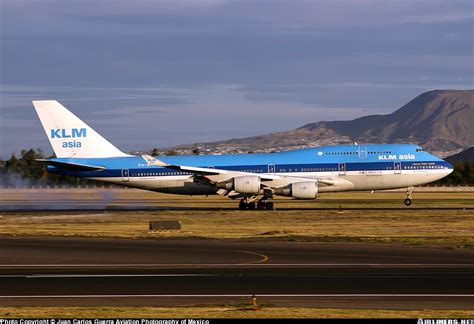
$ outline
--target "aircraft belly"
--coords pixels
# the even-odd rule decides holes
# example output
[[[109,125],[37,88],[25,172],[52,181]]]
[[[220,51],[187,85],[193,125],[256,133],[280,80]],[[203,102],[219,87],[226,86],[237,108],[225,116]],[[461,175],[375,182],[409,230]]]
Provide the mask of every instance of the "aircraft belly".
[[[352,190],[356,191],[363,190],[378,190],[402,188],[425,184],[440,179],[446,175],[442,173],[432,173],[425,171],[417,171],[415,172],[403,172],[399,174],[385,172],[369,174],[359,174],[349,173],[345,175],[340,175],[339,178],[353,184],[353,186],[348,186],[345,184],[338,184],[326,186],[327,185],[320,185],[318,189],[319,192],[349,191]]]
[[[153,190],[156,191],[173,194],[188,195],[211,195],[216,193],[218,189],[214,187],[210,186],[197,184],[190,182],[183,182],[180,184],[168,185],[167,187],[163,187],[158,189]]]
[[[194,183],[192,179],[188,178],[186,179],[180,179],[158,180],[153,182],[148,185],[148,189],[151,190],[156,191],[173,194],[192,195],[203,195],[216,194],[217,188],[211,186]]]
[[[91,180],[113,183],[119,185],[141,189],[166,193],[188,195],[208,195],[217,193],[217,188],[210,186],[198,184],[194,183],[192,179],[186,177],[163,179],[163,177],[153,177],[131,178],[127,181],[123,181],[123,178],[91,178]]]

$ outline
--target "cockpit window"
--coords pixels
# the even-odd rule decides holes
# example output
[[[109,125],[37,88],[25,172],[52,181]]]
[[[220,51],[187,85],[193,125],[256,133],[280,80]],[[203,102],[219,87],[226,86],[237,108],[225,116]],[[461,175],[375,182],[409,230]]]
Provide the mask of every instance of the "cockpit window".
[[[422,152],[425,151],[421,148],[418,148],[417,147],[416,152]]]

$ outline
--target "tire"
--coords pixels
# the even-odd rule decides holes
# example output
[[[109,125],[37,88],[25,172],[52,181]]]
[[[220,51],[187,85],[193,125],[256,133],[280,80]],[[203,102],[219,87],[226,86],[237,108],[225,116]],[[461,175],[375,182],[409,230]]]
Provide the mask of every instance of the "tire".
[[[248,209],[253,210],[254,210],[256,206],[255,202],[251,202],[249,203],[248,204]]]
[[[274,207],[272,202],[268,202],[266,203],[265,204],[265,208],[268,210],[273,210]]]
[[[404,203],[406,206],[410,206],[412,204],[412,200],[410,198],[406,198],[404,201]]]
[[[241,210],[245,210],[247,208],[247,204],[245,202],[241,201],[239,204],[239,209]]]
[[[265,208],[265,204],[263,202],[259,201],[258,203],[257,201],[257,209],[259,210],[263,210]]]

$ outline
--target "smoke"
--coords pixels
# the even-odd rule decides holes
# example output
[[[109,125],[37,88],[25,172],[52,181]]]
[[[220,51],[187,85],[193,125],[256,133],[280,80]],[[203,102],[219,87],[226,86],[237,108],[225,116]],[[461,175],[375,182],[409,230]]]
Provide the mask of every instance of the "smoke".
[[[0,188],[29,188],[34,186],[38,186],[42,185],[39,183],[39,181],[26,178],[21,175],[22,174],[16,173],[7,172],[3,172],[1,173],[0,174]]]

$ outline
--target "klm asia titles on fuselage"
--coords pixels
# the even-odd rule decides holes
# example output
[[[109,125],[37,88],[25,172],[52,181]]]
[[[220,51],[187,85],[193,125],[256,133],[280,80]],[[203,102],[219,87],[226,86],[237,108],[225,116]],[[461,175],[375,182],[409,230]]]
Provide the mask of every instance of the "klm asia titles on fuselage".
[[[398,156],[394,154],[389,154],[391,155],[379,155],[378,158],[380,160],[397,160],[397,158],[400,160],[415,160],[416,158],[414,154],[399,154]]]
[[[112,144],[55,100],[32,101],[57,158],[43,160],[48,166],[48,172],[83,178],[125,186],[173,194],[202,195],[217,194],[234,199],[240,199],[239,209],[273,209],[271,199],[276,195],[292,197],[296,199],[317,199],[319,192],[327,192],[407,188],[405,204],[410,206],[413,186],[424,184],[440,179],[452,172],[453,168],[449,163],[425,151],[421,147],[411,144],[371,144],[337,145],[266,154],[249,154],[182,156],[165,156],[157,158],[146,155],[137,156],[124,153]]]

